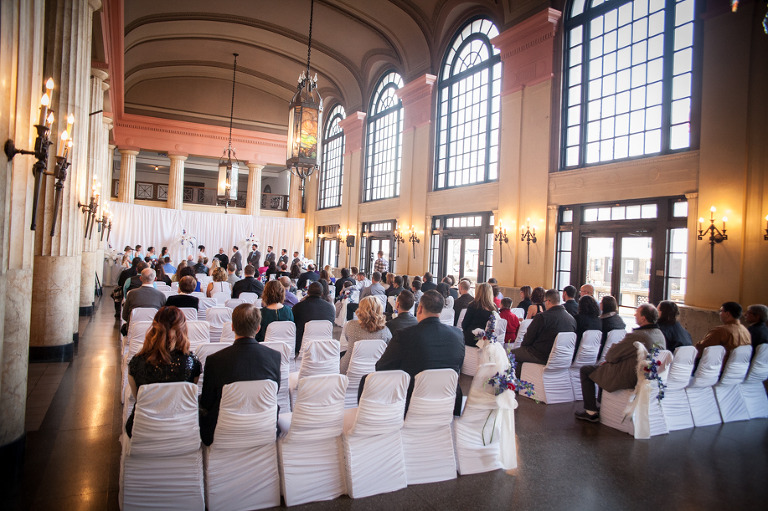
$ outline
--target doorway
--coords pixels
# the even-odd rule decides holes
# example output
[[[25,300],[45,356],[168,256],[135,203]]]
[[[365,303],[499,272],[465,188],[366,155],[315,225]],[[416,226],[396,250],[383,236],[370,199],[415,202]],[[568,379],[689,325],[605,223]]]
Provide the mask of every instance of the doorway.
[[[480,241],[479,237],[458,237],[448,236],[445,240],[445,259],[444,266],[446,275],[453,275],[460,279],[465,277],[471,279],[472,282],[478,282],[478,278],[480,274]]]
[[[584,282],[595,287],[595,295],[598,301],[605,295],[613,295],[620,306],[633,308],[650,301],[651,268],[653,259],[653,238],[649,236],[641,236],[621,234],[612,236],[585,236],[584,244],[585,250]]]

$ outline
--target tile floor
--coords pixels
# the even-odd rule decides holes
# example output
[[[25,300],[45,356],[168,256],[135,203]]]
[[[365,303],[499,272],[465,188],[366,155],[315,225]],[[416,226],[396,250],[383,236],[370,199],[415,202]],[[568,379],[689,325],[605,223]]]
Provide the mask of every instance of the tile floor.
[[[297,506],[296,510],[461,510],[537,509],[548,510],[639,509],[764,510],[768,505],[768,419],[679,431],[642,442],[603,426],[575,421],[572,413],[580,408],[580,403],[543,406],[521,397],[516,415],[520,467],[510,475],[501,471],[458,478],[448,482],[411,486],[398,492],[355,500],[345,497],[328,502]],[[0,509],[69,510],[117,510],[120,448],[121,406],[119,399],[120,372],[117,343],[118,336],[111,301],[103,299],[94,316],[81,325],[79,343],[74,361],[69,364],[31,365],[28,415],[38,425],[29,424],[24,479],[15,499],[0,503]],[[49,406],[45,406],[55,379],[61,377]],[[44,417],[37,419],[44,407]]]

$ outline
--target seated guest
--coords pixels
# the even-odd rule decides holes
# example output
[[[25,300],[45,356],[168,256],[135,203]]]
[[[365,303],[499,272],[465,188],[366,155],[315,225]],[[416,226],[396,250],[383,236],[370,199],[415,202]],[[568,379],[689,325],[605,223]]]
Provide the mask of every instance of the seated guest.
[[[494,304],[497,308],[497,309],[500,308],[501,304],[501,299],[503,298],[503,294],[500,291],[500,286],[497,284],[492,284],[491,283],[492,293]]]
[[[381,301],[373,296],[362,298],[356,312],[358,319],[349,321],[346,325],[345,333],[347,342],[347,349],[340,362],[340,374],[346,374],[352,355],[355,342],[362,340],[370,340],[381,339],[388,343],[392,336],[391,333],[386,326]]]
[[[386,290],[381,283],[381,274],[378,272],[374,272],[371,276],[371,285],[366,287],[361,290],[360,296],[361,300],[368,296],[386,296],[385,294]]]
[[[637,383],[637,351],[633,342],[641,342],[649,352],[657,344],[661,349],[665,349],[666,344],[663,335],[657,326],[658,312],[652,304],[645,303],[639,306],[635,312],[636,321],[639,327],[625,336],[623,340],[613,345],[606,355],[605,363],[598,365],[589,365],[580,367],[580,378],[584,400],[584,411],[575,413],[576,418],[590,422],[599,422],[599,413],[597,405],[595,384],[609,392],[613,392],[623,389],[634,389]]]
[[[491,316],[497,309],[493,301],[492,288],[490,284],[486,283],[481,283],[476,288],[474,300],[468,306],[461,326],[463,333],[464,341],[467,346],[477,346],[477,340],[473,331],[479,328],[485,330],[487,323]]]
[[[333,305],[322,297],[323,290],[322,285],[318,282],[314,282],[309,285],[306,297],[292,308],[294,321],[296,324],[296,334],[295,349],[296,355],[300,352],[305,326],[308,321],[315,320],[325,320],[329,321],[333,324],[335,317],[335,309]]]
[[[433,281],[433,275],[429,272],[425,272],[424,277],[422,282],[421,291],[425,294],[427,291],[436,289],[436,285]]]
[[[140,261],[136,267],[136,274],[134,275],[124,282],[123,287],[123,295],[127,296],[128,291],[135,289],[143,285],[140,279],[141,275],[141,272],[145,269],[149,268],[149,264],[144,261]]]
[[[187,266],[183,268],[177,274],[180,280],[186,276],[190,276],[195,279],[196,284],[194,292],[201,292],[200,282],[198,281],[193,267],[191,266]]]
[[[315,271],[315,265],[311,264],[307,264],[307,271],[301,274],[297,281],[297,289],[306,289],[310,282],[314,282],[319,280],[319,273]]]
[[[335,278],[333,275],[333,270],[331,266],[332,265],[326,265],[322,268],[327,272],[328,276],[328,280],[329,284],[333,285],[335,282]]]
[[[449,287],[449,292],[451,297],[455,300],[459,297],[458,290],[455,286],[455,279],[452,275],[448,275],[443,278],[442,282],[446,283]]]
[[[437,285],[436,289],[444,298],[445,304],[445,308],[453,308],[454,301],[450,294],[450,286],[446,283],[442,282]]]
[[[355,277],[356,279],[356,287],[357,287],[359,291],[361,291],[366,287],[370,286],[371,285],[371,281],[366,278],[365,273],[361,272],[358,272]]]
[[[458,290],[459,296],[454,302],[454,326],[457,325],[462,310],[467,308],[474,298],[469,292],[471,284],[468,280],[461,280],[458,285]]]
[[[155,289],[153,285],[155,278],[155,271],[149,268],[143,269],[140,277],[142,285],[138,288],[132,290],[127,293],[122,313],[122,317],[126,322],[123,326],[123,335],[127,335],[127,332],[130,321],[132,311],[136,308],[151,308],[158,309],[164,306],[166,301],[166,297],[162,292]]]
[[[400,294],[397,295],[396,306],[397,317],[393,318],[386,322],[386,325],[393,336],[396,331],[415,325],[419,322],[414,315],[410,313],[410,311],[414,304],[414,300],[413,293],[407,290],[402,290]]]
[[[215,294],[220,292],[231,293],[231,289],[229,284],[227,281],[227,276],[226,271],[220,267],[214,270],[213,275],[213,281],[209,283],[206,292],[206,296],[211,297]]]
[[[278,280],[283,286],[285,291],[284,305],[291,308],[296,305],[299,301],[297,296],[291,291],[292,284],[290,278],[285,276],[281,276]]]
[[[201,364],[190,350],[185,315],[176,307],[167,307],[161,307],[155,316],[151,326],[147,332],[143,346],[128,364],[128,381],[134,400],[137,396],[139,387],[150,384],[172,382],[187,382],[196,383],[201,372]],[[135,404],[125,426],[127,435],[131,438],[135,411]]]
[[[393,296],[397,297],[403,289],[403,280],[402,276],[396,276],[390,272],[388,275],[388,280],[392,276],[391,280],[392,282],[390,286],[385,291],[385,295],[388,297]]]
[[[165,256],[163,260],[164,264],[163,263],[163,268],[166,274],[168,275],[172,275],[176,273],[176,267],[171,263],[171,259],[169,256]]]
[[[533,289],[531,296],[532,304],[528,307],[526,315],[526,319],[532,319],[536,315],[542,313],[546,310],[544,303],[545,292],[544,288],[539,286]]]
[[[162,265],[158,265],[155,269],[156,273],[156,282],[160,282],[165,284],[169,286],[172,284],[171,278],[165,274],[164,268]]]
[[[449,368],[459,374],[464,358],[464,345],[461,334],[456,328],[440,323],[439,316],[445,304],[441,295],[435,291],[424,293],[417,310],[418,325],[398,330],[375,366],[377,371],[396,370],[403,370],[411,376],[406,399],[406,411],[414,386],[415,376],[423,370]],[[459,415],[461,411],[462,397],[461,387],[457,384],[454,415]],[[362,380],[359,388],[361,394],[364,384]]]
[[[266,260],[265,262],[266,263],[264,266],[258,267],[259,278],[260,277],[262,277],[266,275],[266,272],[269,268],[269,264]]]
[[[594,299],[594,286],[591,284],[585,284],[580,287],[580,296],[584,296],[586,295],[593,296]]]
[[[612,330],[626,330],[626,326],[623,320],[618,314],[618,305],[616,300],[612,295],[607,295],[602,298],[600,305],[602,314],[600,315],[601,325],[601,329],[603,333],[601,341],[601,352],[607,340],[608,333]],[[583,296],[592,296],[592,294],[582,295]]]
[[[340,300],[340,295],[346,281],[354,282],[354,279],[350,275],[350,271],[346,268],[341,268],[341,278],[337,279],[335,283],[335,300]]]
[[[739,321],[742,314],[742,309],[741,305],[735,302],[726,302],[721,305],[719,312],[720,319],[723,324],[713,328],[708,332],[704,338],[695,345],[698,351],[697,358],[701,357],[705,348],[710,346],[721,345],[725,347],[726,352],[723,361],[724,365],[731,351],[738,346],[751,345],[751,337],[748,330]]]
[[[283,285],[278,281],[273,280],[268,282],[264,287],[262,298],[261,321],[261,328],[256,335],[256,339],[259,343],[264,341],[268,325],[273,322],[278,321],[295,321],[291,308],[284,306],[285,291]]]
[[[598,305],[591,295],[585,295],[580,298],[578,302],[578,310],[575,316],[576,324],[576,330],[577,338],[574,353],[575,360],[581,340],[585,331],[590,330],[602,331],[602,323],[600,317],[600,310]]]
[[[500,301],[501,307],[499,314],[501,318],[507,320],[507,325],[504,340],[505,343],[510,343],[515,341],[520,325],[519,318],[511,312],[512,302],[512,298],[505,297]]]
[[[210,265],[208,275],[212,277],[214,273],[217,269],[221,268],[219,260],[214,258],[213,261]]]
[[[130,278],[138,274],[138,265],[142,262],[140,258],[136,257],[131,260],[131,266],[120,273],[117,283],[117,287],[123,290],[122,294],[119,294],[115,300],[115,317],[119,317],[123,298],[125,296],[124,285]],[[126,245],[126,252],[130,249],[132,253],[132,248]]]
[[[244,278],[234,284],[232,288],[232,298],[238,298],[241,292],[249,292],[257,294],[258,297],[261,297],[264,290],[264,284],[254,277],[255,273],[255,268],[250,265],[246,265],[244,269]]]
[[[208,266],[208,258],[201,256],[198,258],[198,262],[194,265],[194,269],[196,274],[203,274],[207,275],[211,269]]]
[[[750,334],[753,348],[753,356],[759,345],[768,342],[768,327],[765,322],[768,322],[768,306],[760,304],[753,304],[748,307],[745,316],[745,321],[748,325],[747,328]]]
[[[560,303],[561,295],[557,290],[551,289],[544,293],[545,312],[535,315],[526,332],[520,347],[510,352],[515,355],[516,365],[516,373],[520,378],[522,362],[530,362],[541,364],[546,364],[558,333],[566,332],[576,332],[576,320],[565,309]]]
[[[267,269],[265,273],[265,277],[269,280],[273,280],[272,275],[275,275],[274,279],[275,278],[279,277],[279,273],[280,273],[278,269],[275,261],[270,261]]]
[[[279,276],[281,277],[283,276],[288,277],[290,276],[290,272],[288,271],[288,267],[286,263],[281,263],[279,266]]]
[[[320,271],[319,278],[317,282],[321,284],[322,288],[322,297],[327,301],[332,304],[333,302],[333,291],[334,289],[329,271],[325,269]]]
[[[525,285],[520,288],[520,293],[521,301],[517,304],[517,308],[521,308],[524,313],[524,318],[529,308],[532,304],[531,298],[532,290],[531,286]]]
[[[230,262],[227,266],[227,281],[231,287],[235,285],[234,284],[242,279],[236,274],[237,268],[235,264]]]
[[[177,282],[179,282],[181,278],[180,273],[182,269],[187,267],[187,264],[185,260],[183,260],[177,265],[176,270],[176,271],[172,276],[172,281]]]
[[[302,266],[294,264],[292,264],[289,273],[289,277],[292,281],[297,282],[301,275],[302,274],[301,270]]]
[[[692,337],[683,326],[678,322],[679,310],[677,304],[671,301],[661,301],[658,306],[659,317],[658,326],[665,338],[666,348],[674,354],[675,349],[680,346],[692,346]]]
[[[417,309],[420,299],[423,294],[422,290],[422,284],[421,280],[414,279],[411,283],[411,290],[414,295],[414,302]]]
[[[387,291],[393,286],[395,274],[391,272],[382,272],[382,283],[385,289],[385,293]]]
[[[211,445],[215,439],[215,432],[224,385],[240,381],[271,380],[276,382],[279,389],[281,376],[280,370],[281,356],[278,352],[258,343],[255,337],[260,328],[261,316],[259,309],[252,304],[243,303],[237,306],[232,313],[232,327],[236,338],[231,346],[209,356],[205,364],[205,376],[202,393],[200,397],[200,433],[202,441],[205,445]]]
[[[563,304],[565,308],[568,313],[575,317],[578,312],[578,304],[575,299],[576,293],[576,288],[571,285],[567,285],[563,290],[563,294],[562,298],[564,303]]]
[[[355,311],[359,303],[359,289],[354,285],[352,281],[349,281],[344,284],[342,292],[340,296],[340,300],[337,304],[337,315],[341,312],[343,299],[347,299],[347,314],[346,318],[347,321],[353,319]]]
[[[195,296],[191,296],[190,293],[194,292],[197,285],[197,280],[193,277],[188,275],[183,277],[179,283],[178,289],[179,293],[168,297],[166,303],[167,306],[173,306],[181,308],[193,308],[198,309],[199,305],[199,298]]]

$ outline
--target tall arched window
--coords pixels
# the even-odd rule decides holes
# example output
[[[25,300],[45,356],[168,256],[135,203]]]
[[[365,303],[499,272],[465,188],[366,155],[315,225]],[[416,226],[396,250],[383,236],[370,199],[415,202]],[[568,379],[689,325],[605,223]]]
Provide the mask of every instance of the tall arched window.
[[[379,81],[372,99],[369,112],[366,155],[366,164],[364,188],[364,201],[371,201],[399,196],[400,186],[403,119],[402,110],[402,103],[396,96],[396,91],[404,85],[401,76],[395,72],[389,72]]]
[[[339,126],[339,122],[346,117],[344,109],[341,105],[336,105],[331,111],[328,117],[323,138],[323,155],[319,186],[318,210],[341,206],[344,143],[345,139],[343,131]]]
[[[695,0],[573,0],[565,26],[567,33],[566,42],[562,132],[562,167],[570,168],[628,158],[686,150],[695,143],[691,136],[691,104],[694,61],[694,24]]]
[[[491,45],[490,39],[498,35],[498,30],[492,22],[486,19],[477,19],[466,25],[458,34],[446,55],[440,74],[435,179],[435,190],[491,181],[498,179],[498,157],[500,118],[501,63],[499,51]]]

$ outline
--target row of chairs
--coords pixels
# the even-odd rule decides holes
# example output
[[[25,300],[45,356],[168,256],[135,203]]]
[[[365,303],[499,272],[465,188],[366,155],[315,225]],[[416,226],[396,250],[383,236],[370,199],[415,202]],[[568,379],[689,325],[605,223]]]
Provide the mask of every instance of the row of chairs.
[[[345,494],[357,498],[398,490],[408,485],[449,480],[458,475],[502,469],[501,450],[510,447],[508,434],[502,434],[499,405],[483,383],[499,369],[494,363],[482,366],[473,382],[462,417],[452,418],[458,374],[449,369],[430,370],[417,374],[408,412],[404,419],[405,400],[410,378],[403,370],[370,373],[358,408],[344,409],[348,377],[337,373],[303,377],[293,413],[279,414],[280,437],[275,442],[275,418],[277,411],[277,385],[271,381],[238,382],[225,386],[213,445],[200,448],[195,385],[187,383],[166,383],[140,387],[132,438],[122,437],[120,501],[124,509],[260,509],[279,505],[281,493],[287,506],[332,499]],[[514,418],[509,426],[514,441]]]

